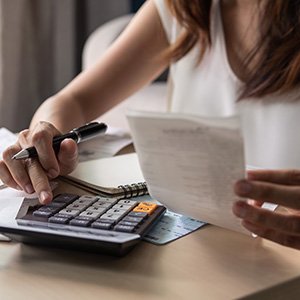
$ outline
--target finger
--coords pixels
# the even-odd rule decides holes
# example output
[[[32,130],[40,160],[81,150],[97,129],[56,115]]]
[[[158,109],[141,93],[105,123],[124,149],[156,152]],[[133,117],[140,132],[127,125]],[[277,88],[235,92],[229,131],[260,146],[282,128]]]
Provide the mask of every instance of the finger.
[[[42,204],[45,204],[50,203],[53,197],[52,192],[47,176],[44,171],[38,160],[32,159],[28,159],[27,161],[26,159],[26,164],[29,175],[34,189],[37,193],[39,195],[39,199]]]
[[[75,141],[71,139],[67,139],[62,142],[60,147],[60,151],[58,155],[58,159],[60,167],[60,175],[64,175],[68,174],[74,170],[78,163],[78,149],[77,145]]]
[[[30,132],[30,130],[29,129],[25,129],[25,130],[20,131],[18,135],[18,139],[21,146],[23,144],[26,145],[27,143],[27,139]]]
[[[56,128],[49,123],[45,122],[41,122],[37,128],[35,128],[33,133],[31,137],[31,144],[36,148],[38,155],[40,163],[47,173],[50,178],[54,178],[58,176],[60,171],[57,159],[52,145],[53,141],[53,137],[59,135],[60,133]]]
[[[286,233],[286,234],[299,235],[300,237],[300,216],[293,214],[285,214],[277,213],[272,211],[257,207],[249,205],[244,201],[237,201],[233,206],[233,211],[235,215],[241,218],[245,221],[256,225],[257,226],[267,228],[271,228],[274,230]]]
[[[244,180],[240,180],[235,184],[234,189],[235,193],[239,196],[248,198],[256,200],[257,199],[261,201],[274,203],[296,209],[300,209],[300,186],[289,186],[270,183],[266,182],[252,181]]]
[[[270,182],[274,183],[278,183],[286,185],[299,185],[300,183],[300,170],[250,170],[247,172],[248,178],[249,180],[260,181]]]
[[[242,225],[252,233],[257,235],[261,237],[272,241],[282,245],[297,249],[300,249],[300,237],[298,236],[276,231],[276,230],[268,228],[264,228],[250,222],[244,221],[242,221]]]
[[[10,173],[4,162],[5,161],[0,161],[0,178],[3,183],[7,186],[11,187],[15,189],[22,190],[22,188],[18,186],[18,185],[13,178]]]
[[[24,162],[12,159],[12,156],[21,150],[20,146],[16,144],[6,149],[3,153],[3,160],[8,170],[10,175],[18,186],[19,186],[28,193],[30,194],[34,191],[29,177],[24,166]],[[7,179],[9,180],[8,176]],[[7,177],[7,172],[6,175]]]

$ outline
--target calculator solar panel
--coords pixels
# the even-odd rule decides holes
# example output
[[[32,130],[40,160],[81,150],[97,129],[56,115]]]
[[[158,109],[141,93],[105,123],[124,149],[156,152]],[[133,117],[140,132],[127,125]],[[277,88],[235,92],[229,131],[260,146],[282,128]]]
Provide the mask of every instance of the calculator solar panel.
[[[62,247],[68,247],[106,253],[114,255],[123,255],[133,248],[164,214],[166,210],[164,206],[156,204],[152,202],[136,202],[135,198],[127,199],[108,198],[106,197],[86,195],[81,196],[72,194],[61,194],[56,196],[50,204],[42,206],[40,205],[29,205],[28,202],[24,201],[17,218],[18,228],[0,228],[0,231],[13,239],[27,243],[50,245]]]

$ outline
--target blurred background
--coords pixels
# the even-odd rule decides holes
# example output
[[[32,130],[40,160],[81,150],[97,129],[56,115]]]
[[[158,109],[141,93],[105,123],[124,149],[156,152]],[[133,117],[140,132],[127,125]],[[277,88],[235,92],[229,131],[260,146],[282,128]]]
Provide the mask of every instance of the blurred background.
[[[35,110],[43,101],[66,85],[69,81],[82,70],[82,50],[89,35],[100,26],[107,22],[120,16],[136,12],[144,1],[140,0],[0,0],[0,127],[5,127],[12,131],[16,132],[28,127],[31,118]]]

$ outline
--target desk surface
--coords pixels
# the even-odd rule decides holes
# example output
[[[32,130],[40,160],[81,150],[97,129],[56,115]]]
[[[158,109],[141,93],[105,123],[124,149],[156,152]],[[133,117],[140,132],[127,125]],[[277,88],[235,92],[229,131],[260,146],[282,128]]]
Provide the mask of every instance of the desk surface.
[[[1,299],[91,299],[95,298],[108,299],[218,299],[228,299],[239,298],[253,294],[249,299],[294,299],[298,293],[300,278],[300,251],[289,249],[261,239],[256,239],[232,232],[213,226],[208,226],[165,246],[156,246],[143,241],[125,257],[119,258],[101,255],[50,248],[43,248],[13,243],[0,243],[0,287]],[[73,188],[60,184],[60,190],[74,192]],[[280,298],[280,290],[288,293],[288,297]],[[261,290],[265,293],[263,298],[258,295]],[[292,289],[286,285],[292,281]],[[285,288],[280,288],[279,284],[284,284]]]

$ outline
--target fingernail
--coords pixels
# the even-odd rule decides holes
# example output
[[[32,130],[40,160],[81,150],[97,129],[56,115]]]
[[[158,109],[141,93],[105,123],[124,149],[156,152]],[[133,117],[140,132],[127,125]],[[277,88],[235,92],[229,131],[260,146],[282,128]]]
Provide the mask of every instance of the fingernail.
[[[246,202],[250,205],[254,206],[256,203],[256,201],[251,199],[247,199]]]
[[[58,176],[58,171],[54,169],[50,169],[47,174],[48,174],[49,177],[54,178]]]
[[[39,196],[40,202],[43,204],[47,204],[49,201],[51,197],[49,193],[45,191],[42,191]]]
[[[252,186],[248,181],[244,180],[241,180],[237,182],[235,186],[236,193],[242,196],[246,196],[251,192]]]
[[[31,184],[27,184],[25,187],[25,189],[26,193],[31,194],[34,192],[33,186]]]

